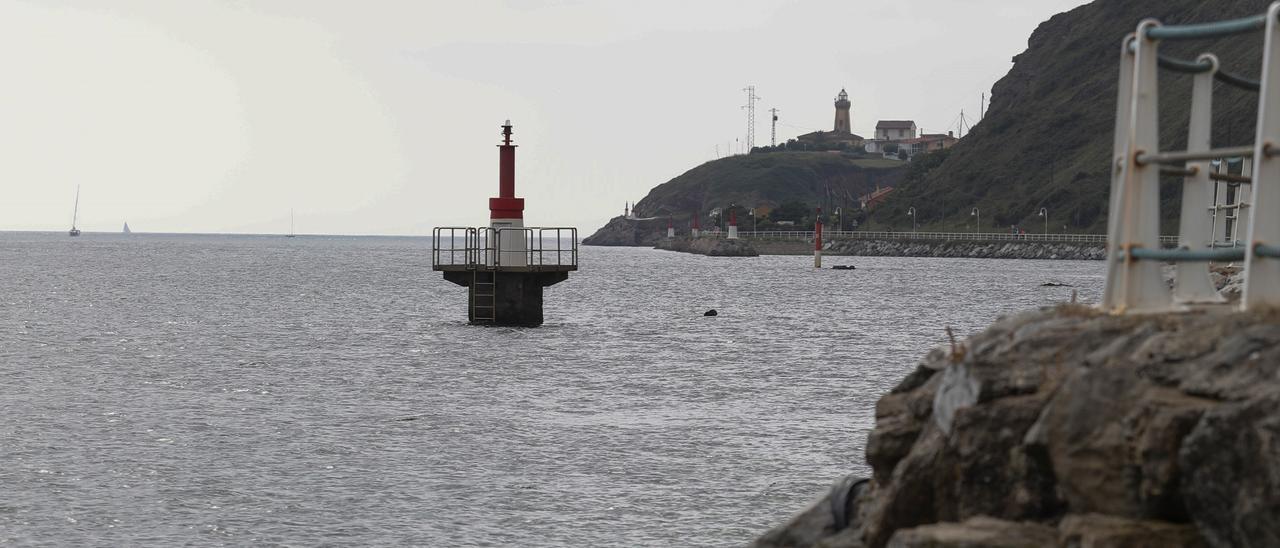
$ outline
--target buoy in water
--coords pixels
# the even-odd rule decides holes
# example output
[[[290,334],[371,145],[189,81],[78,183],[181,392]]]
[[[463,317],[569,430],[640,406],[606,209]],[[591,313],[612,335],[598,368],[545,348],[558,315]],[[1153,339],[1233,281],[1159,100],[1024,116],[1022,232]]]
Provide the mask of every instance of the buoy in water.
[[[711,316],[717,316],[718,312],[714,309],[710,309],[704,313],[704,316],[710,317]]]

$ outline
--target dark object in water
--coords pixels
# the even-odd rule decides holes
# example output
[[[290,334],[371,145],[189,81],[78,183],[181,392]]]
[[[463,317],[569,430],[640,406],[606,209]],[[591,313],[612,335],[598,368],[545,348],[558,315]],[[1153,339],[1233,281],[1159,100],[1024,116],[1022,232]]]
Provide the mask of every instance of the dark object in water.
[[[853,475],[849,475],[837,481],[833,487],[829,496],[830,508],[833,520],[833,530],[841,531],[850,525],[853,517],[857,515],[857,502],[861,492],[869,486],[869,479]]]
[[[1070,287],[1070,284],[1059,282],[1048,282],[1041,284],[1041,287]]]
[[[853,265],[835,265],[831,267],[834,270],[854,270],[857,268]]]
[[[710,309],[704,313],[704,316],[717,316],[718,312],[714,309]]]

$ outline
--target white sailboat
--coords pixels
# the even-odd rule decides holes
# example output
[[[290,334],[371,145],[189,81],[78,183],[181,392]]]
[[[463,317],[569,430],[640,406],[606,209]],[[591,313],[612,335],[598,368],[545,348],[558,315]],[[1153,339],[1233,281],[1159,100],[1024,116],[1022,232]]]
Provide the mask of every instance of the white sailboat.
[[[73,220],[71,229],[69,231],[69,236],[74,237],[80,236],[81,232],[76,226],[76,223],[78,215],[78,198],[81,186],[77,185],[77,189],[75,201],[75,205],[73,211]]]
[[[290,213],[291,219],[290,230],[286,237],[291,238],[295,237],[294,230],[294,212],[292,208]]]
[[[132,232],[131,231],[127,222],[125,222],[123,226],[123,228],[122,232],[125,234],[129,234]]]

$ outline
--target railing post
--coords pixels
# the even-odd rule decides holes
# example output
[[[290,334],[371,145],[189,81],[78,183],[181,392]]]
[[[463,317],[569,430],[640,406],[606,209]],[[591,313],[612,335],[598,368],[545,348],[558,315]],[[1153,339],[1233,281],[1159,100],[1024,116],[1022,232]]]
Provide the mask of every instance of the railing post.
[[[1109,198],[1108,247],[1107,275],[1102,304],[1104,309],[1115,310],[1121,306],[1120,275],[1124,252],[1121,247],[1122,241],[1121,213],[1123,206],[1122,199],[1128,162],[1131,157],[1128,145],[1132,89],[1134,74],[1134,53],[1130,48],[1130,43],[1137,39],[1132,33],[1122,39],[1113,148],[1112,167],[1112,179]]]
[[[1120,201],[1120,236],[1112,243],[1112,252],[1122,257],[1119,269],[1119,280],[1108,278],[1114,312],[1166,310],[1172,302],[1162,276],[1160,262],[1135,260],[1126,252],[1134,248],[1159,249],[1159,166],[1153,163],[1141,165],[1136,158],[1143,153],[1159,153],[1158,100],[1158,42],[1146,37],[1146,29],[1160,26],[1157,21],[1148,19],[1140,23],[1136,32],[1131,103],[1122,173],[1123,180]]]
[[[1219,235],[1219,225],[1222,225],[1224,235],[1227,231],[1225,218],[1226,216],[1224,207],[1226,204],[1226,199],[1229,187],[1226,182],[1222,181],[1214,180],[1212,188],[1214,189],[1214,199],[1211,207],[1212,215],[1212,226],[1210,235],[1211,243],[1216,246],[1220,241],[1227,241],[1226,234],[1220,240]],[[1216,171],[1219,175],[1224,175],[1229,173],[1229,158],[1221,158],[1218,163]]]
[[[1267,12],[1256,135],[1254,146],[1254,157],[1251,207],[1259,211],[1260,215],[1250,215],[1251,222],[1248,228],[1242,307],[1246,309],[1280,305],[1280,259],[1260,257],[1256,254],[1256,245],[1280,245],[1280,217],[1274,213],[1280,210],[1280,195],[1274,185],[1280,181],[1280,160],[1267,156],[1268,148],[1280,145],[1280,39],[1277,18],[1280,14],[1280,2],[1270,4]]]
[[[1213,219],[1205,205],[1214,202],[1210,176],[1211,165],[1209,160],[1188,161],[1185,166],[1190,173],[1184,177],[1180,221],[1179,246],[1191,250],[1212,249],[1212,240],[1205,242],[1205,235],[1212,232]],[[1212,99],[1213,77],[1219,67],[1219,60],[1211,54],[1203,54],[1196,61],[1210,63],[1212,68],[1193,77],[1190,115],[1187,148],[1187,152],[1203,152],[1211,149]],[[1220,303],[1226,301],[1215,287],[1210,276],[1207,262],[1184,262],[1176,263],[1174,298],[1179,303]]]
[[[1233,242],[1247,242],[1252,205],[1252,183],[1239,183],[1236,192],[1235,232]],[[1251,178],[1253,171],[1252,167],[1253,159],[1245,157],[1242,161],[1242,167],[1241,176]]]

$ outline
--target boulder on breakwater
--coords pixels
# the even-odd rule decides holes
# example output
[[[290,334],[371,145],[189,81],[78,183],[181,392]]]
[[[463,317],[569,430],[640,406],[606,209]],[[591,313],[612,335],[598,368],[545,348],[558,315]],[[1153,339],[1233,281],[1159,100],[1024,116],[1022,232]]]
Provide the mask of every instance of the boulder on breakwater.
[[[903,239],[842,239],[824,241],[824,254],[832,255],[914,257],[1029,259],[1102,260],[1106,259],[1106,248],[1101,244],[1053,242],[1012,241],[915,240]],[[813,242],[801,240],[749,240],[762,255],[806,255],[813,253]]]
[[[841,239],[830,242],[825,251],[832,253],[865,256],[955,257],[982,258],[1095,260],[1105,260],[1106,250],[1102,244],[1063,243],[1059,242],[1004,241],[990,242],[976,241],[886,240]]]
[[[755,547],[1166,546],[1280,546],[1280,316],[1280,312],[1199,311],[1190,313],[1113,316],[1080,305],[1064,305],[1002,319],[962,344],[935,349],[875,406],[876,424],[865,451],[874,476],[847,506],[849,526],[838,529],[828,497],[755,540]]]
[[[732,240],[723,238],[675,238],[660,240],[656,243],[655,249],[675,251],[713,256],[742,257],[755,257],[760,255],[753,246],[745,240],[739,239]]]

